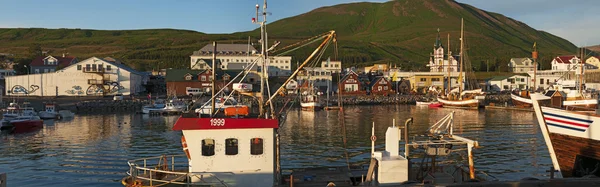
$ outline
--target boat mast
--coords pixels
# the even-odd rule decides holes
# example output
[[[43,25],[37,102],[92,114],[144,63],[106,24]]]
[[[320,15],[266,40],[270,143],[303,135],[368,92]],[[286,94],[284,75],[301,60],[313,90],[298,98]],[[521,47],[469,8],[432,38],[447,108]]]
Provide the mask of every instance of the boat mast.
[[[581,54],[580,63],[580,74],[579,79],[580,77],[579,86],[579,91],[582,96],[583,96],[583,84],[584,68],[584,60],[583,62],[584,56],[584,50],[583,46],[580,50],[580,56]]]
[[[536,42],[534,42],[533,48],[532,57],[534,60],[534,67],[533,84],[533,91],[535,92],[537,89],[536,79],[537,73],[537,64],[538,52],[536,46]]]
[[[216,59],[217,47],[217,43],[215,40],[213,43],[213,54],[211,72],[212,72],[211,85],[211,117],[215,111],[215,99],[216,101],[215,94],[215,67]]]
[[[450,35],[448,32],[448,65],[447,69],[448,73],[447,82],[447,90],[446,94],[449,94],[451,90],[451,58],[450,41]]]
[[[460,59],[460,64],[459,83],[459,97],[461,101],[462,99],[462,87],[464,86],[463,81],[463,71],[464,67],[463,64],[464,60],[463,59],[464,37],[464,21],[462,17],[461,19],[461,28],[460,47],[460,55],[459,53]]]

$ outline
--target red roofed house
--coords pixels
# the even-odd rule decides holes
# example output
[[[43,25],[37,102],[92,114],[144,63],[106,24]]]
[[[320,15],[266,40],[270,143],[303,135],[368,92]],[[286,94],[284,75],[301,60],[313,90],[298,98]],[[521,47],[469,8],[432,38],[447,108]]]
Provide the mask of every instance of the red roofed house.
[[[581,64],[581,60],[577,57],[573,55],[569,55],[571,56],[559,56],[554,58],[552,62],[551,61],[552,70],[565,71],[574,71],[579,69],[579,65]]]
[[[46,57],[41,56],[34,59],[27,68],[28,68],[31,74],[35,74],[53,72],[59,69],[69,66],[69,65],[77,63],[78,61],[76,57],[69,56],[65,56],[63,53],[63,56],[52,56],[50,55]]]

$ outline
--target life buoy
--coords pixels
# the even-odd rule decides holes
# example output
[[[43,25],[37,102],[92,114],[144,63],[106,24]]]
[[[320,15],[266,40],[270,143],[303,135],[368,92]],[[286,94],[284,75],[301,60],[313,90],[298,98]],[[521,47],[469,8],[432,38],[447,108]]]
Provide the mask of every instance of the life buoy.
[[[181,141],[183,149],[188,159],[191,159],[189,151],[187,145],[186,141],[185,136],[182,136]]]

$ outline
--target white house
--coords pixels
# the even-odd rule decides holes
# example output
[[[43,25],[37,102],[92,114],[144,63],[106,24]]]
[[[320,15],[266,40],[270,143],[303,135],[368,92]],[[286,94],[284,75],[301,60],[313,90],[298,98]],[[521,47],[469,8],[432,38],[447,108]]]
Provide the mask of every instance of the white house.
[[[256,60],[257,63],[255,67],[257,72],[261,72],[262,62],[260,59],[259,52],[252,45],[244,44],[217,44],[217,53],[216,57],[219,62],[220,68],[224,70],[241,70],[249,65]],[[269,76],[289,76],[291,73],[291,56],[274,56],[269,58],[267,66]],[[194,52],[190,57],[190,69],[201,69],[197,64],[203,61],[209,60],[213,58],[213,54],[214,48],[212,44],[208,44],[199,50]]]
[[[332,73],[341,73],[342,63],[341,61],[332,61],[329,59],[325,60],[327,61],[322,61],[321,66],[322,69],[328,71],[329,71]]]
[[[533,60],[530,58],[511,58],[509,63],[508,66],[513,73],[526,73],[529,71],[533,71],[535,67],[534,66]]]
[[[148,79],[144,74],[133,69],[112,58],[108,57],[103,59],[95,57],[92,57],[66,67],[56,72],[6,77],[7,95],[49,96],[97,96],[121,94],[126,95],[135,94],[145,91],[143,86]]]
[[[555,57],[551,63],[552,69],[552,70],[563,71],[573,71],[577,72],[578,75],[579,73],[579,65],[581,65],[581,60],[577,57],[573,55],[571,56],[561,56]]]
[[[510,76],[503,76],[491,77],[493,78],[487,80],[486,83],[487,90],[492,91],[498,91],[511,90],[515,89],[524,90],[529,89],[529,88],[531,84],[531,80],[529,76],[519,75],[514,75]]]

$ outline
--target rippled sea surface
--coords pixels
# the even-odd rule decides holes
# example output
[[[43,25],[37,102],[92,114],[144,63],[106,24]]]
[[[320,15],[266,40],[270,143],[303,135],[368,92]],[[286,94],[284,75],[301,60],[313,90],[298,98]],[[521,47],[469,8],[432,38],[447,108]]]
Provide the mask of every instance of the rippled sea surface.
[[[121,186],[120,181],[128,169],[126,160],[146,157],[159,156],[163,154],[182,154],[180,139],[182,132],[170,130],[178,116],[155,117],[133,114],[106,114],[102,115],[80,115],[71,120],[61,121],[45,121],[44,129],[24,134],[0,134],[0,173],[8,173],[8,186]],[[413,117],[415,123],[410,129],[412,134],[421,134],[432,124],[450,112],[456,111],[454,133],[479,141],[481,147],[475,150],[475,167],[502,180],[518,180],[525,177],[548,178],[546,171],[551,165],[549,155],[538,127],[533,121],[533,112],[496,110],[479,111],[473,110],[430,109],[426,107],[402,105],[366,106],[346,107],[344,119],[348,141],[347,145],[350,163],[366,163],[370,155],[371,144],[370,140],[372,124],[375,123],[375,133],[378,139],[376,148],[383,149],[383,140],[386,128],[392,125],[393,119],[399,125],[409,117]],[[322,111],[314,113],[303,111],[293,110],[288,113],[286,122],[281,130],[282,168],[300,168],[324,166],[346,166],[339,111]]]

